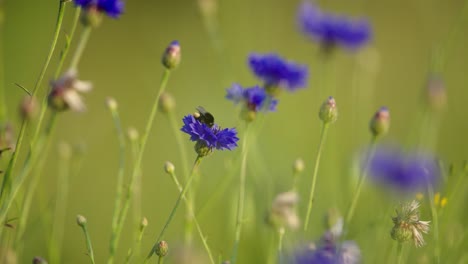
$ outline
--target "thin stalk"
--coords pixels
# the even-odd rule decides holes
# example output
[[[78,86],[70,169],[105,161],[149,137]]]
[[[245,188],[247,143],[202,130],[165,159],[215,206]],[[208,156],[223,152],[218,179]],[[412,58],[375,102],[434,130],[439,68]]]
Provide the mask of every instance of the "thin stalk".
[[[18,155],[21,150],[24,134],[28,125],[29,120],[26,117],[22,122],[19,134],[17,139],[15,151],[13,153],[8,165],[4,178],[1,189],[2,208],[0,214],[0,222],[4,221],[8,210],[10,205],[6,204],[15,197],[7,197],[3,196],[10,193],[5,193],[10,186],[11,176],[17,160]],[[65,12],[65,5],[67,1],[60,1],[59,6],[58,14],[53,37],[46,60],[43,65],[40,73],[32,91],[31,98],[35,96],[42,82],[49,65],[57,43],[63,21],[63,19]]]
[[[145,259],[144,263],[147,263],[154,253],[157,247],[159,242],[163,237],[176,212],[179,206],[182,199],[186,194],[194,177],[195,173],[195,172],[198,168],[200,163],[201,163],[202,158],[201,156],[197,156],[197,157],[192,168],[192,170],[191,174],[186,183],[174,205],[172,210],[163,228],[157,238],[155,243],[152,248],[148,254],[147,258]]]
[[[128,187],[126,191],[127,195],[125,200],[119,217],[115,241],[117,247],[119,240],[120,236],[128,211],[133,194],[133,190],[135,182],[135,180],[140,172],[143,155],[147,144],[147,140],[151,131],[158,108],[159,103],[159,99],[161,95],[164,91],[167,85],[169,78],[170,74],[170,70],[166,69],[165,68],[160,85],[159,91],[156,97],[152,107],[148,121],[146,125],[145,131],[142,137],[141,145],[139,151],[133,170]]]
[[[283,263],[283,253],[282,255],[283,240],[285,232],[285,230],[284,228],[280,228],[278,231],[278,249],[277,247],[278,252],[278,256],[279,260],[278,263]]]
[[[328,123],[323,123],[321,133],[319,145],[317,151],[317,152],[314,169],[312,179],[311,189],[309,197],[308,207],[306,216],[304,224],[304,231],[307,231],[309,221],[312,208],[313,204],[315,189],[318,171],[321,159],[321,156],[323,151],[323,147],[325,143],[329,125]]]
[[[158,264],[162,264],[163,263],[163,259],[164,257],[159,256],[158,263]]]
[[[213,264],[217,263],[215,262],[205,236],[204,236],[198,221],[195,215],[194,210],[189,203],[189,201],[186,196],[182,197],[186,204],[186,208],[189,208],[189,212],[188,212],[191,216],[191,218],[195,224],[196,227],[200,237],[206,250],[212,264]],[[170,174],[172,179],[176,185],[180,193],[183,191],[183,187],[180,184],[175,173],[171,172]]]
[[[182,134],[180,133],[177,121],[173,111],[169,111],[168,116],[169,122],[174,135],[175,135],[177,144],[181,159],[182,165],[182,171],[184,176],[184,182],[186,182],[189,176],[188,160],[187,155],[186,149],[182,138]],[[186,217],[185,222],[185,234],[184,238],[187,245],[189,245],[192,238],[192,225],[193,219],[191,219],[190,208],[194,208],[194,204],[192,188],[188,191],[187,200],[187,204],[185,208],[185,213]]]
[[[377,137],[373,136],[371,140],[370,147],[363,167],[361,173],[361,175],[358,181],[358,185],[353,197],[352,201],[346,216],[345,226],[348,226],[352,219],[354,215],[354,212],[358,202],[362,188],[363,184],[364,183],[367,176],[367,172],[370,160],[374,154]]]
[[[138,237],[137,239],[134,247],[129,249],[125,263],[128,264],[133,256],[135,251],[138,252],[141,246],[141,243],[145,229],[146,229],[146,225],[140,224]]]
[[[0,81],[0,124],[3,124],[6,120],[8,115],[7,112],[7,106],[6,104],[7,100],[5,96],[6,89],[5,82],[5,70],[4,65],[5,67],[4,60],[4,23],[5,17],[3,17],[3,18],[0,22]],[[1,12],[3,16],[5,16],[4,11],[4,4],[2,1],[0,4],[0,12]]]
[[[110,253],[108,263],[113,263],[114,258],[118,240],[118,231],[119,217],[121,212],[122,206],[122,198],[124,185],[125,165],[125,136],[122,128],[121,121],[117,107],[109,107],[111,113],[115,128],[118,140],[119,146],[119,166],[117,176],[116,194],[114,206],[114,211],[112,221],[112,230],[110,242]]]
[[[84,27],[83,31],[81,32],[81,36],[77,46],[73,57],[72,58],[70,65],[70,70],[76,70],[83,54],[85,48],[89,40],[92,31],[92,27],[88,25]]]
[[[247,143],[249,131],[249,126],[247,125],[243,140],[242,149],[242,156],[240,172],[239,185],[239,194],[238,205],[236,226],[235,233],[235,239],[233,248],[233,252],[231,258],[231,264],[235,264],[237,259],[238,251],[239,244],[242,230],[242,227],[244,220],[245,192],[246,182],[247,163],[248,147]]]
[[[322,126],[322,130],[320,133],[320,140],[319,145],[317,151],[317,155],[315,159],[314,173],[312,176],[312,184],[310,187],[309,203],[307,207],[307,212],[304,224],[304,231],[307,231],[307,229],[309,225],[310,214],[312,210],[312,206],[314,201],[315,187],[317,180],[318,169],[320,164],[320,159],[322,155],[323,149],[323,147],[327,138],[328,126],[330,125],[327,123],[323,123]]]
[[[64,233],[64,225],[66,214],[69,184],[70,171],[71,154],[71,149],[69,145],[61,145],[60,155],[61,159],[58,164],[59,166],[59,176],[57,179],[57,189],[58,187],[55,209],[55,213],[53,222],[51,235],[49,247],[49,255],[51,263],[61,263],[60,257],[60,253],[62,248],[63,237]]]
[[[402,243],[398,243],[397,248],[397,264],[402,264],[403,262],[402,263],[403,257],[403,253],[402,251],[403,245]]]
[[[440,262],[440,249],[439,230],[439,226],[438,215],[436,207],[434,201],[434,194],[433,187],[429,183],[427,187],[428,192],[430,205],[431,207],[431,211],[433,224],[434,244],[434,263],[439,264]]]
[[[85,236],[87,249],[88,250],[88,254],[90,258],[92,264],[95,264],[94,253],[92,245],[91,240],[87,227],[87,223],[85,223],[79,226],[82,228],[82,229]]]

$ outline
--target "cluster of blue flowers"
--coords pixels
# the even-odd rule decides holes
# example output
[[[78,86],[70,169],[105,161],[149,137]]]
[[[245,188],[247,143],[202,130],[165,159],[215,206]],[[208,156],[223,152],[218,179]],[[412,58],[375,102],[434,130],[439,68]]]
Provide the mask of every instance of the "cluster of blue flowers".
[[[263,110],[262,108],[265,103],[268,102],[268,105],[265,106],[267,111],[276,111],[276,107],[278,103],[278,100],[274,98],[270,98],[270,97],[264,89],[258,86],[248,88],[244,88],[238,84],[233,84],[231,88],[227,90],[226,98],[232,101],[236,104],[241,102],[245,102],[248,110],[256,112]]]
[[[300,10],[298,16],[300,28],[305,35],[318,42],[325,47],[329,47],[340,46],[347,49],[354,50],[361,48],[369,42],[372,36],[372,30],[370,25],[366,19],[354,19],[334,14],[324,12],[315,5],[309,2],[305,2],[300,6]]]
[[[123,12],[124,10],[124,2],[121,0],[74,0],[75,5],[82,7],[85,10],[97,9],[97,11],[104,13],[105,13],[110,17],[114,18],[118,18]]]

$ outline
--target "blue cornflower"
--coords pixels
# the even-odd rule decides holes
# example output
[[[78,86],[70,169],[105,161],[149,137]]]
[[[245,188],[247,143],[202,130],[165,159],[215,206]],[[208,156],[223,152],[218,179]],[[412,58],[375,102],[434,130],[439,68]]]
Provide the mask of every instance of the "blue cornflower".
[[[345,241],[340,243],[339,238],[335,236],[330,232],[326,232],[323,236],[316,247],[313,249],[310,247],[304,249],[297,254],[293,263],[298,264],[357,264],[361,262],[361,255],[360,250],[357,244],[353,241]]]
[[[324,12],[315,5],[305,1],[300,7],[298,17],[300,27],[304,34],[323,45],[325,47],[341,46],[348,49],[354,50],[360,48],[370,41],[372,34],[372,30],[370,25],[366,19],[353,19],[342,16]]]
[[[254,53],[249,55],[248,62],[250,67],[256,76],[263,80],[267,89],[275,88],[280,86],[292,91],[294,91],[300,88],[305,88],[307,85],[308,73],[308,69],[306,65],[301,65],[288,61],[273,53],[267,54],[258,54]]]
[[[429,183],[432,187],[437,184],[440,176],[440,169],[434,157],[427,155],[412,153],[405,153],[401,150],[397,148],[382,147],[378,147],[372,156],[370,157],[368,170],[372,180],[376,181],[377,183],[386,185],[399,191],[408,192],[415,192],[425,190]]]
[[[89,10],[94,8],[98,10],[97,11],[105,13],[110,17],[115,18],[117,18],[123,13],[124,9],[124,2],[121,0],[74,0],[75,5],[79,6],[86,10]]]
[[[241,102],[245,102],[246,107],[249,111],[253,111],[255,112],[263,110],[268,111],[276,111],[276,107],[278,103],[278,100],[271,97],[264,89],[257,86],[252,87],[248,88],[244,88],[238,84],[233,84],[231,88],[227,89],[227,93],[226,98],[232,101],[236,104]],[[268,106],[263,104],[268,103]]]
[[[236,142],[240,139],[237,136],[237,131],[233,128],[229,128],[223,129],[216,125],[210,126],[200,121],[192,115],[187,115],[183,119],[184,126],[180,130],[190,135],[190,140],[197,142],[196,148],[199,155],[207,155],[214,149],[222,150],[226,149],[231,150],[238,146]]]

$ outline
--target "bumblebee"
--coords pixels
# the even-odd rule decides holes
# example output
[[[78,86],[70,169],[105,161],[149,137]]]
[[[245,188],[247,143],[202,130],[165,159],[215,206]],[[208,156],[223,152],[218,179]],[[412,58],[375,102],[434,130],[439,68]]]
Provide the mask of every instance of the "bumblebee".
[[[210,128],[214,126],[214,121],[215,123],[214,117],[211,113],[207,112],[203,107],[199,106],[195,109],[197,109],[197,113],[196,111],[194,114],[195,119],[202,123],[203,123],[210,127]]]

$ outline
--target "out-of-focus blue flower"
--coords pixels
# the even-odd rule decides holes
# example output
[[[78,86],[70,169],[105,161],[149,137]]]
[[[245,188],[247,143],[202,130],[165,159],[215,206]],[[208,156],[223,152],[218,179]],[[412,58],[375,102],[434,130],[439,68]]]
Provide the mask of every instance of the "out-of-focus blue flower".
[[[275,54],[258,54],[254,53],[249,55],[248,62],[250,67],[256,76],[263,80],[265,84],[265,87],[276,87],[280,86],[292,91],[294,91],[300,88],[305,88],[307,85],[308,73],[308,69],[306,65],[300,65],[286,60]]]
[[[298,264],[357,264],[361,262],[361,255],[360,250],[357,244],[353,241],[345,241],[341,243],[339,242],[339,238],[335,236],[330,232],[326,232],[315,248],[306,248],[301,251],[296,255],[293,263]]]
[[[248,88],[244,88],[238,84],[233,84],[231,88],[227,89],[227,93],[226,98],[232,101],[236,104],[241,102],[245,102],[246,108],[251,111],[257,112],[262,110],[267,111],[276,111],[276,107],[278,103],[278,100],[271,97],[264,89],[257,86],[252,87]],[[263,105],[267,103],[270,105]]]
[[[437,184],[440,176],[440,169],[434,157],[426,154],[406,153],[397,148],[383,147],[378,147],[372,156],[370,157],[368,169],[372,180],[395,189],[401,192],[415,192],[425,190],[429,183],[432,187]]]
[[[298,17],[299,21],[299,25],[304,34],[309,37],[318,42],[326,47],[341,46],[345,48],[353,50],[358,49],[368,43],[372,35],[372,30],[370,25],[366,19],[353,19],[342,16],[324,12],[315,5],[309,2],[304,2],[300,7]]]
[[[214,126],[210,127],[206,124],[199,121],[192,115],[188,115],[183,118],[184,125],[180,130],[190,135],[190,140],[197,142],[203,142],[205,146],[211,149],[216,148],[214,149],[222,150],[226,149],[229,150],[233,150],[237,146],[237,142],[239,139],[237,136],[237,132],[234,128],[230,128],[222,129],[215,124]]]
[[[95,8],[99,11],[105,13],[110,17],[115,18],[117,18],[123,13],[124,9],[124,2],[121,0],[74,0],[75,5],[79,6],[86,10],[93,8]]]

